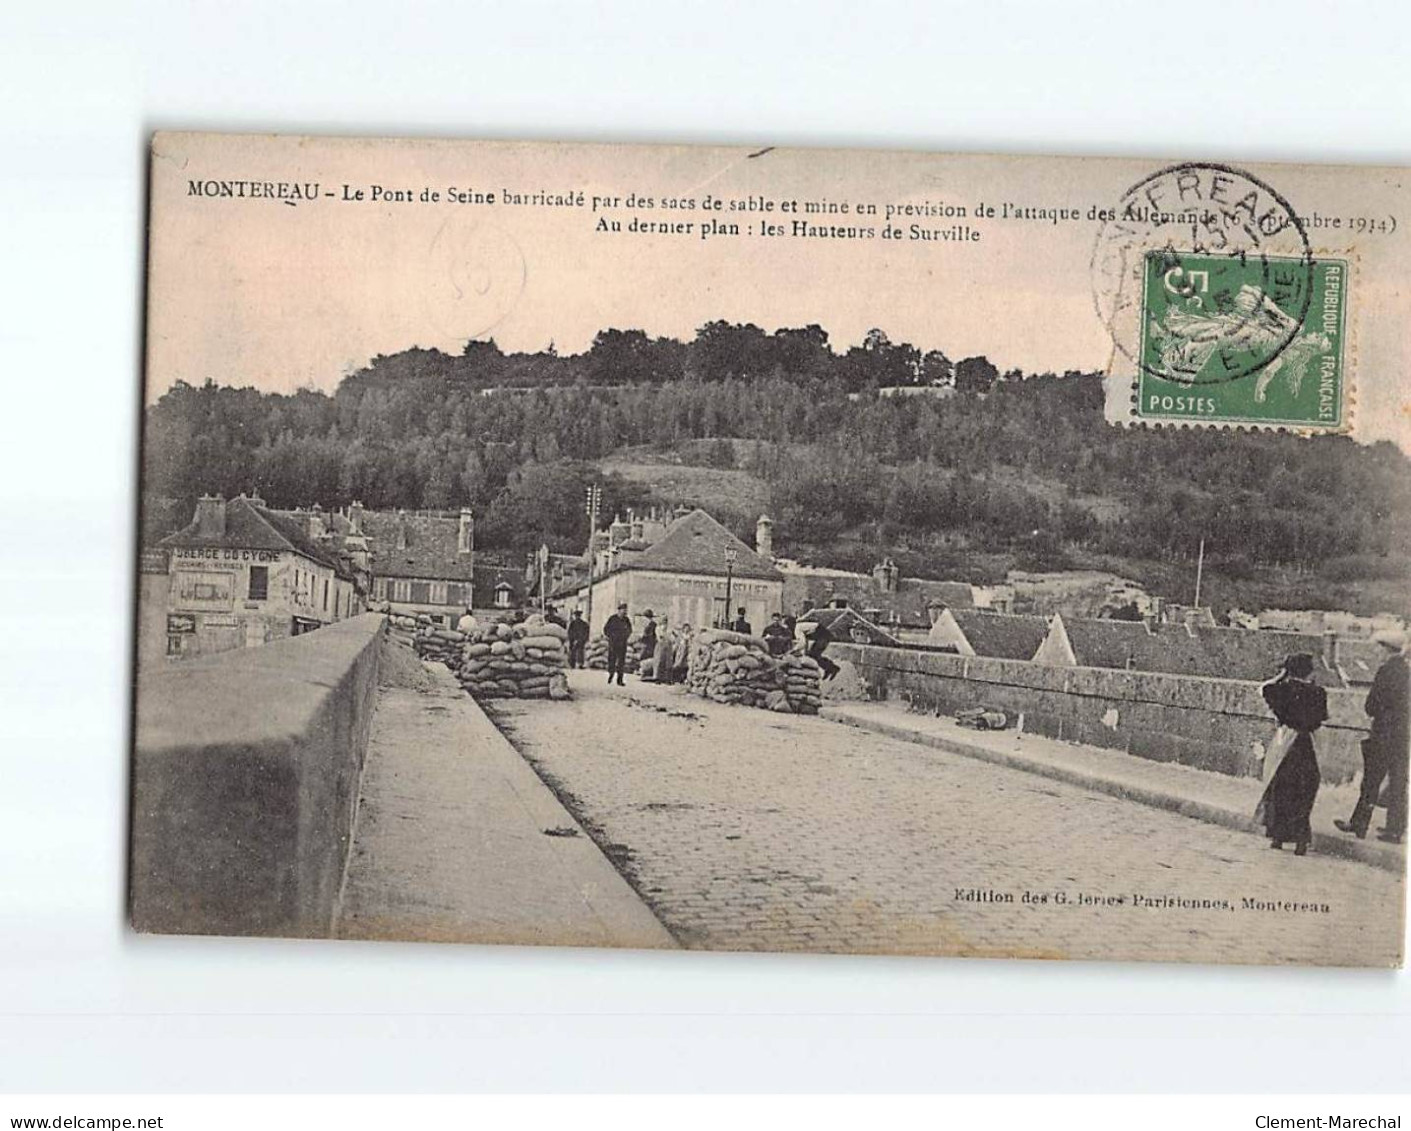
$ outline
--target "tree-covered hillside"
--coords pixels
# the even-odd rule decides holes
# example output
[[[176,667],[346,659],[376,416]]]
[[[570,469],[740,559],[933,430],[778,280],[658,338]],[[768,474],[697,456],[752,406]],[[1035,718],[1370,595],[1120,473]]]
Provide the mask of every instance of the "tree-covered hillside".
[[[715,508],[740,534],[749,534],[760,494],[769,500],[780,550],[822,559],[855,546],[902,548],[922,573],[929,547],[949,574],[988,554],[1040,569],[1099,556],[1167,564],[1189,558],[1205,537],[1212,575],[1237,580],[1266,570],[1334,585],[1405,577],[1411,548],[1411,484],[1406,457],[1390,443],[1362,447],[1345,438],[1189,430],[1128,430],[1105,423],[1098,375],[1000,375],[986,359],[923,354],[874,330],[862,346],[834,354],[819,327],[775,332],[713,322],[688,343],[606,330],[584,355],[503,354],[491,343],[471,343],[460,357],[417,348],[381,358],[345,378],[335,393],[266,394],[214,384],[178,384],[147,411],[144,490],[185,512],[199,493],[258,490],[271,504],[340,506],[357,499],[373,508],[474,506],[480,546],[510,552],[548,541],[555,549],[578,550],[583,545],[582,485],[599,474],[592,465],[630,447],[752,476],[764,485]],[[608,510],[652,502],[654,492],[640,477],[607,476]],[[879,388],[924,384],[939,395],[887,396]]]

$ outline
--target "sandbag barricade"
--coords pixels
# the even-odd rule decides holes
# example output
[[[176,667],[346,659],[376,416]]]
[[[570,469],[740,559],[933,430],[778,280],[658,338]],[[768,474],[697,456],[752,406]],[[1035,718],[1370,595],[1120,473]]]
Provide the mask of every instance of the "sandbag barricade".
[[[597,670],[607,670],[608,641],[605,635],[601,634],[589,641],[585,648],[585,667]],[[639,637],[634,635],[629,639],[624,667],[626,673],[637,673],[641,660],[640,655],[641,643]]]
[[[388,613],[387,617],[389,637],[394,641],[414,648],[415,635],[422,626],[414,616]]]
[[[462,687],[477,700],[508,698],[561,700],[571,698],[566,673],[567,651],[566,630],[536,615],[517,625],[499,624],[488,626],[467,636],[460,652],[458,678]]]
[[[460,666],[462,649],[467,639],[466,635],[458,631],[436,627],[418,634],[414,641],[414,648],[418,656],[424,660],[439,661],[454,670]]]
[[[724,630],[702,630],[695,637],[686,683],[692,692],[722,703],[736,703],[783,713],[817,714],[821,705],[821,668],[812,658],[798,652],[778,657],[770,656],[766,642],[760,638]]]

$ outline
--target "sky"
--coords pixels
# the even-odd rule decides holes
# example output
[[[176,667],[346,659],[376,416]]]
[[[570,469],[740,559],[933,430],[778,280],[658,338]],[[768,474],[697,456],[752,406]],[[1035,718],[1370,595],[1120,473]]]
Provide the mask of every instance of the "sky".
[[[818,323],[839,350],[860,341],[869,328],[955,358],[984,353],[1003,370],[1108,370],[1130,377],[1130,366],[1104,322],[1105,283],[1093,263],[1105,227],[1094,210],[1112,208],[1161,162],[1126,159],[946,156],[902,152],[593,146],[162,134],[153,145],[147,396],[152,401],[178,380],[252,386],[266,391],[327,390],[375,356],[418,346],[458,353],[468,339],[492,337],[506,351],[580,352],[603,327],[631,328],[687,340],[707,321],[753,322],[767,330]],[[1411,398],[1402,387],[1408,359],[1405,235],[1327,227],[1329,217],[1384,219],[1408,212],[1399,170],[1266,165],[1249,168],[1303,216],[1315,252],[1336,252],[1350,261],[1348,367],[1355,380],[1354,435],[1411,446]],[[795,223],[874,229],[872,239],[793,234]],[[583,200],[583,206],[507,202],[506,191],[526,198],[537,192]],[[632,231],[632,223],[691,224],[686,232]],[[739,235],[701,235],[711,220],[738,226]],[[911,225],[952,238],[913,239]],[[805,215],[806,201],[825,205],[830,214]],[[666,201],[690,199],[696,209],[666,208]],[[288,199],[317,182],[315,199]],[[888,206],[932,213],[887,216]],[[902,239],[880,238],[889,223]]]

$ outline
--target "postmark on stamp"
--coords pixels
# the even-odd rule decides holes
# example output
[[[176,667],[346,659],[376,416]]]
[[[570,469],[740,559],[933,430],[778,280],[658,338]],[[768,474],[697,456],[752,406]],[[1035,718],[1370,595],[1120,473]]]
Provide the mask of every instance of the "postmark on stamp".
[[[1104,217],[1091,264],[1095,305],[1114,343],[1114,366],[1132,371],[1130,420],[1339,431],[1347,428],[1348,380],[1345,352],[1349,274],[1347,261],[1315,257],[1295,210],[1277,191],[1248,173],[1223,165],[1189,164],[1164,168],[1134,185]]]
[[[1318,259],[1310,263],[1274,257],[1253,260],[1153,252],[1146,259],[1141,309],[1142,321],[1135,414],[1141,419],[1203,419],[1337,430],[1343,423],[1343,350],[1348,273],[1346,261]]]

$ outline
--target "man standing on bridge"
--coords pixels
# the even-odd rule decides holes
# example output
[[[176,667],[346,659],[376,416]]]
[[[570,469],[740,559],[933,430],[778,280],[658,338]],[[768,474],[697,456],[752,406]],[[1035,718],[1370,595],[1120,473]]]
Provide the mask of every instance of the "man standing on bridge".
[[[583,668],[584,664],[586,644],[589,637],[589,628],[587,623],[582,619],[580,610],[575,609],[572,614],[567,629],[567,639],[570,668]]]
[[[627,614],[628,605],[624,602],[618,605],[616,613],[608,619],[604,626],[604,634],[608,641],[608,681],[611,685],[615,673],[618,686],[624,685],[625,662],[628,644],[632,631],[632,623]]]
[[[1373,639],[1385,649],[1388,657],[1378,669],[1366,700],[1365,711],[1372,719],[1369,737],[1362,742],[1364,769],[1359,800],[1349,820],[1338,819],[1334,823],[1341,830],[1365,839],[1373,811],[1381,796],[1382,782],[1386,781],[1387,822],[1378,839],[1401,844],[1407,829],[1407,776],[1411,745],[1411,717],[1408,713],[1408,693],[1411,689],[1411,669],[1406,652],[1407,637],[1402,632],[1388,631],[1376,634]]]

